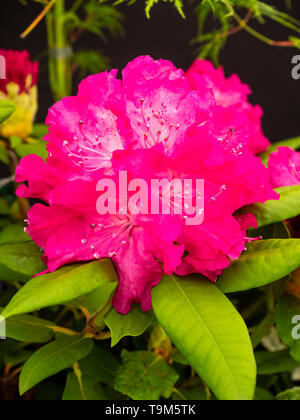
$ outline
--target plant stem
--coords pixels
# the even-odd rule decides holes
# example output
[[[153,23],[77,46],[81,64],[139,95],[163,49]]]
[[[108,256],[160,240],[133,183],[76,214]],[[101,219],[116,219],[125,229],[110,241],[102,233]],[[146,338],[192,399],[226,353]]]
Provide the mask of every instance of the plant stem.
[[[51,52],[53,51],[55,42],[54,35],[54,20],[52,11],[46,15],[46,22],[47,32],[49,56],[48,60],[49,76],[50,84],[54,97],[55,95],[56,86],[55,67],[55,62],[52,56]]]
[[[276,41],[269,38],[261,34],[246,24],[245,25],[243,21],[236,12],[233,15],[236,21],[241,25],[243,25],[244,29],[253,36],[270,46],[285,47],[293,47],[294,43],[291,41]]]
[[[67,39],[66,27],[65,22],[65,0],[57,0],[55,4],[54,11],[55,23],[54,21],[55,44],[55,55],[57,83],[55,99],[59,100],[63,97],[71,95],[71,81],[70,64],[69,59],[67,56],[67,52],[69,47]]]

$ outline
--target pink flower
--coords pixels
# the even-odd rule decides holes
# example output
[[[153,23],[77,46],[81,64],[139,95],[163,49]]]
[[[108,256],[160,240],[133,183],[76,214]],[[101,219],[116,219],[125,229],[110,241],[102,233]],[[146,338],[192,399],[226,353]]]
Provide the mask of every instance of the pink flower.
[[[300,185],[300,153],[295,151],[288,147],[279,147],[277,151],[272,153],[270,156],[268,165],[270,170],[271,185],[275,188],[287,186]]]
[[[28,233],[45,252],[44,260],[51,272],[63,265],[79,261],[88,261],[105,257],[112,258],[119,275],[119,285],[113,302],[116,309],[124,314],[130,311],[133,302],[140,303],[143,310],[151,310],[151,290],[160,280],[163,273],[201,273],[214,281],[231,260],[239,257],[247,242],[246,230],[257,223],[252,215],[235,217],[236,211],[245,205],[277,198],[269,183],[269,172],[257,157],[223,145],[215,135],[212,122],[218,109],[212,89],[204,78],[197,77],[195,84],[168,61],[155,61],[149,57],[139,57],[125,68],[122,81],[116,79],[116,71],[92,76],[82,82],[77,96],[64,99],[52,107],[47,118],[50,132],[47,136],[49,156],[46,162],[33,155],[22,160],[16,172],[16,182],[28,181],[28,185],[19,186],[18,192],[20,196],[40,198],[48,205],[35,204],[29,213]],[[204,222],[200,225],[187,225],[187,207],[180,215],[175,212],[177,201],[167,200],[162,190],[159,195],[161,204],[167,201],[172,210],[169,214],[134,213],[130,207],[121,213],[101,215],[95,208],[99,195],[97,188],[99,180],[113,181],[117,192],[108,196],[108,206],[121,206],[119,175],[127,172],[126,188],[132,180],[141,179],[149,188],[153,179],[189,181],[204,180]],[[193,187],[191,196],[195,199],[196,191]],[[227,136],[233,135],[230,129]]]
[[[39,70],[39,62],[31,62],[29,53],[26,51],[22,51],[6,50],[0,49],[0,56],[5,58],[6,75],[6,79],[0,79],[0,91],[7,93],[7,85],[13,82],[19,87],[19,93],[26,92],[27,94],[31,87],[36,85],[38,80]]]
[[[30,57],[27,51],[0,50],[0,56],[1,58],[0,67],[1,76],[5,78],[0,78],[0,100],[8,100],[14,103],[16,109],[12,116],[0,126],[0,137],[9,138],[16,135],[25,141],[32,133],[33,125],[38,106],[38,100],[37,85],[39,69],[39,63],[30,61]]]
[[[186,75],[189,81],[195,86],[199,79],[205,78],[213,90],[216,102],[218,108],[215,113],[215,117],[211,121],[212,127],[217,137],[222,141],[228,143],[235,148],[241,148],[247,146],[251,153],[257,154],[266,150],[270,144],[268,140],[264,135],[261,127],[262,109],[258,106],[252,106],[248,101],[248,97],[251,93],[249,86],[241,83],[240,79],[237,75],[233,75],[226,79],[222,68],[215,69],[211,62],[204,60],[196,60],[188,71]],[[228,132],[229,128],[233,129],[232,136],[228,139]]]

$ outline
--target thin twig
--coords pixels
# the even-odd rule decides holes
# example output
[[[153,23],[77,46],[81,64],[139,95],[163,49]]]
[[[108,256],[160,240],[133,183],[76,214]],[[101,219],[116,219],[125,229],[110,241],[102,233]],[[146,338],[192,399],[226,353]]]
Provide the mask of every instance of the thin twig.
[[[244,29],[253,36],[271,46],[282,47],[294,47],[294,42],[292,41],[276,41],[269,38],[261,34],[246,24],[243,25]],[[239,15],[235,12],[233,15],[236,21],[241,25],[245,22],[241,19]]]
[[[220,35],[221,38],[227,38],[227,37],[237,33],[244,29],[244,28],[247,24],[251,18],[253,11],[250,9],[245,17],[238,26],[228,31],[221,34]]]
[[[53,6],[56,1],[57,0],[51,0],[44,9],[37,17],[29,26],[21,35],[22,40],[23,39],[27,37],[33,30],[42,20]]]

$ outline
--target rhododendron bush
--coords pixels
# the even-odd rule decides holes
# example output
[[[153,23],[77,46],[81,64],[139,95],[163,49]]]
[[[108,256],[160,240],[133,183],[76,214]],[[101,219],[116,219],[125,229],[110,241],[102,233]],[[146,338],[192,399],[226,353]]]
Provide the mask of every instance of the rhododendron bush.
[[[6,64],[6,78],[0,81],[0,159],[12,174],[0,181],[0,337],[0,399],[31,399],[96,400],[245,400],[299,399],[300,335],[300,151],[300,137],[271,144],[262,130],[263,109],[251,102],[252,89],[237,75],[225,76],[224,69],[205,59],[196,59],[187,71],[178,68],[170,61],[143,55],[128,63],[124,69],[99,72],[82,79],[75,96],[59,95],[58,84],[52,93],[57,100],[49,110],[45,124],[34,124],[38,104],[37,89],[39,66],[26,51],[0,50]],[[50,66],[59,64],[51,57]]]

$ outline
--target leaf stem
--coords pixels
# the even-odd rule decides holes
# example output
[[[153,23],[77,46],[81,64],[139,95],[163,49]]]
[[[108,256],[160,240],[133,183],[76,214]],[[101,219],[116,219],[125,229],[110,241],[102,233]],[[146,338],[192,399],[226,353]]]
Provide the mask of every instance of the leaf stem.
[[[244,22],[236,12],[235,13],[234,11],[233,16],[238,23],[243,26],[244,29],[253,36],[270,46],[285,47],[293,47],[294,45],[293,41],[276,41],[271,39],[267,37],[250,27],[246,24],[244,24]]]

